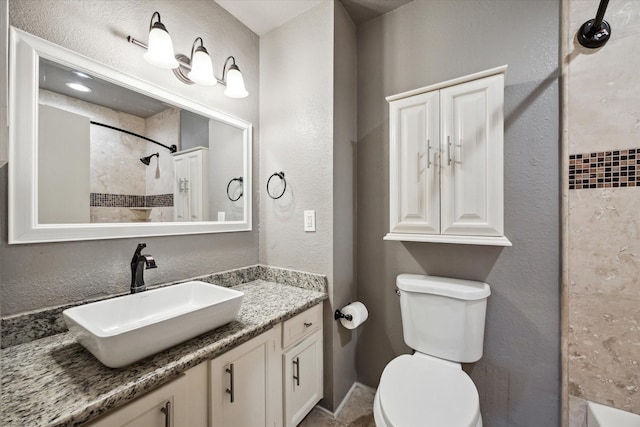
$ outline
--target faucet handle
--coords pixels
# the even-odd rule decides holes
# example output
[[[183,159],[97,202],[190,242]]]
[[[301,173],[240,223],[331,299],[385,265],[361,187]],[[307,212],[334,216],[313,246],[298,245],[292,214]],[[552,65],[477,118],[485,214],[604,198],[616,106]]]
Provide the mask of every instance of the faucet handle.
[[[147,254],[143,254],[142,257],[144,258],[146,265],[146,269],[158,268],[157,267],[155,260],[151,255]]]

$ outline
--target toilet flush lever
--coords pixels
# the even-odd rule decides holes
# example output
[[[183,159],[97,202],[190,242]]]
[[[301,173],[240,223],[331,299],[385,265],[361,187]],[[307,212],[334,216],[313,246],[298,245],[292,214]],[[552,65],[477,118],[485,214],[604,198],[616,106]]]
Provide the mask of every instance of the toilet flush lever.
[[[395,291],[396,295],[400,296],[400,290],[399,289],[395,289]]]

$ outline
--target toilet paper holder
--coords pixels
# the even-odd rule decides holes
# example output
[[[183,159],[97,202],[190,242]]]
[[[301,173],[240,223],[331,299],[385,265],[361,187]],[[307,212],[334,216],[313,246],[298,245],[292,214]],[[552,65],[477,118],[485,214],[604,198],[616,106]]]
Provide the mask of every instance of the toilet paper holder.
[[[339,310],[341,309],[337,309],[334,313],[334,320],[337,320],[341,318],[345,318],[347,321],[351,321],[353,320],[353,316],[349,314],[346,314],[346,315]]]

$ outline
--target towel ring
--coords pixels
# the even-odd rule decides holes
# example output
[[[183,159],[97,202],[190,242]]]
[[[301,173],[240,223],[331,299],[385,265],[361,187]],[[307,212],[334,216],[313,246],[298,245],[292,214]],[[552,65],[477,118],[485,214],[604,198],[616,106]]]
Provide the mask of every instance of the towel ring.
[[[243,190],[242,186],[243,180],[242,176],[237,178],[234,178],[230,180],[227,186],[227,195],[229,199],[230,200],[234,202],[239,200],[243,195]],[[241,189],[240,193],[237,198],[233,199],[229,192],[230,186],[234,181],[238,181],[241,185]]]
[[[284,194],[286,190],[286,181],[284,172],[280,171],[282,172],[276,172],[271,175],[268,180],[266,186],[267,192],[270,197],[275,200],[281,198]],[[271,194],[269,187],[272,178],[276,177],[276,176],[280,178],[282,181],[284,185],[284,187],[282,191],[279,195],[275,196]]]

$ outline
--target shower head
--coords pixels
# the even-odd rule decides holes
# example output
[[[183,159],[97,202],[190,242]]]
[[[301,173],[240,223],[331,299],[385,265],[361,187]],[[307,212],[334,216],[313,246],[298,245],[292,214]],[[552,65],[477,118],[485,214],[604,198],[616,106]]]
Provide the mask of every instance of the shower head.
[[[159,159],[159,153],[155,153],[153,154],[139,159],[144,164],[148,166],[149,165],[151,160],[154,156],[158,156]]]

